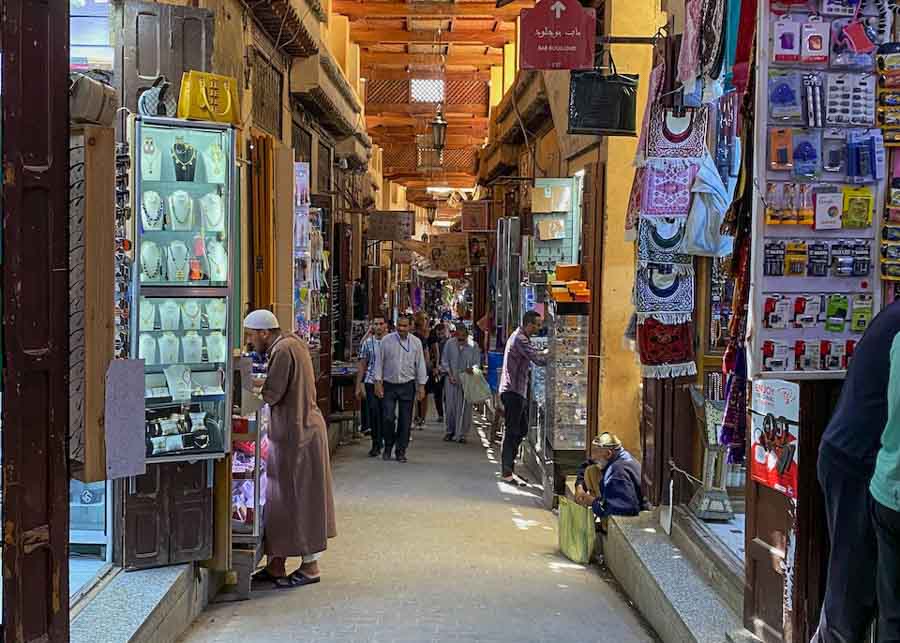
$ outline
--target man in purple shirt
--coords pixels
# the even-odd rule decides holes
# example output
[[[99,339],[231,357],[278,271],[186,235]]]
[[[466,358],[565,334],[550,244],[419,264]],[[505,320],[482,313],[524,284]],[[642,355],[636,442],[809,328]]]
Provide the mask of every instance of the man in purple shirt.
[[[530,362],[542,366],[546,364],[546,354],[538,352],[531,343],[530,337],[539,331],[542,325],[542,319],[539,313],[532,310],[525,313],[521,326],[508,338],[505,348],[499,390],[505,413],[505,429],[502,446],[502,481],[515,485],[524,484],[514,474],[515,461],[522,439],[527,435],[528,425],[527,392]]]

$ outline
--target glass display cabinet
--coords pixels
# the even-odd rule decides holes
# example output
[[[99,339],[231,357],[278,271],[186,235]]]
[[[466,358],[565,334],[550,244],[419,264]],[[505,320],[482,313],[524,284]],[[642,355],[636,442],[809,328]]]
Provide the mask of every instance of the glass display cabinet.
[[[133,354],[145,361],[146,435],[147,458],[157,462],[218,458],[230,449],[231,334],[231,256],[235,206],[234,137],[232,126],[173,119],[131,117],[129,132],[134,153],[133,192],[135,270],[133,275],[135,304],[131,321]]]
[[[545,391],[550,421],[548,435],[553,450],[584,450],[586,445],[588,407],[587,370],[589,319],[587,315],[570,315],[556,314],[549,321],[548,358]]]

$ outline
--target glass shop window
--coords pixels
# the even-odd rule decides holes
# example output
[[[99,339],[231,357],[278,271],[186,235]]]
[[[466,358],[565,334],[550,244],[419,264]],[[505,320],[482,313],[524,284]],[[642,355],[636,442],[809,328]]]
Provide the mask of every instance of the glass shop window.
[[[101,70],[113,72],[113,49],[111,45],[110,26],[110,0],[70,0],[70,69],[78,71]]]

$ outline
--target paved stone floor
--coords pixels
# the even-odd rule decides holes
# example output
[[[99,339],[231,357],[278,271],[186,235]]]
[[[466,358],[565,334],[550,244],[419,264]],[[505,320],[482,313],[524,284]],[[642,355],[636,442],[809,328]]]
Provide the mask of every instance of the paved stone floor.
[[[443,443],[441,428],[433,423],[423,432],[415,432],[407,464],[366,458],[366,444],[341,448],[334,462],[334,473],[339,533],[322,560],[323,583],[306,587],[255,593],[250,601],[210,606],[183,640],[190,642],[313,641],[542,641],[565,642],[612,641],[622,643],[657,640],[618,591],[596,568],[586,568],[567,561],[557,551],[556,515],[540,507],[536,493],[509,488],[499,483],[493,449],[485,449],[476,435],[465,445]]]

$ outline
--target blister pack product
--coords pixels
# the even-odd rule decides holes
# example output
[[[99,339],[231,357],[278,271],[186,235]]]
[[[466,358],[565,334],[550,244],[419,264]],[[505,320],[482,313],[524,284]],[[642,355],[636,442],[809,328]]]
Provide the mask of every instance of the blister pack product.
[[[793,158],[793,131],[789,128],[778,128],[769,130],[769,168],[776,171],[781,171],[792,170],[794,165]]]
[[[793,151],[792,155],[794,176],[805,179],[815,179],[821,174],[822,160],[822,149],[821,136],[818,130],[798,130],[794,131],[792,135]],[[811,223],[812,215],[811,202],[810,198],[809,218]]]
[[[771,181],[767,183],[765,203],[766,223],[770,225],[788,225],[797,224],[799,220],[799,193],[798,184],[791,182],[786,183]]]
[[[770,239],[765,242],[764,249],[764,276],[783,276],[785,263],[785,241],[778,239]]]
[[[825,314],[825,330],[829,332],[844,332],[849,315],[850,304],[848,295],[841,293],[826,295]]]
[[[830,125],[852,126],[869,125],[874,124],[875,114],[875,76],[868,72],[830,72],[827,77],[826,123]]]
[[[822,75],[818,73],[805,73],[803,76],[803,101],[805,105],[805,120],[807,127],[814,128],[819,128],[823,127],[825,120],[825,103],[823,81]]]
[[[822,339],[820,343],[820,359],[822,370],[833,371],[845,370],[847,363],[846,358],[847,354],[846,347],[846,342],[839,340],[826,340]]]
[[[822,158],[823,172],[826,178],[834,180],[841,180],[846,176],[847,166],[847,130],[840,128],[826,128],[823,133],[823,147]]]
[[[768,84],[769,110],[769,118],[772,123],[798,124],[803,122],[803,100],[804,92],[801,72],[790,70],[770,70]]]
[[[765,340],[762,345],[762,366],[764,371],[775,372],[783,372],[795,370],[794,359],[794,352],[792,346],[784,342],[775,340]]]
[[[852,306],[851,313],[850,330],[854,332],[863,333],[868,327],[874,315],[874,297],[870,294],[855,294],[852,298]]]
[[[829,61],[831,24],[820,16],[812,16],[801,25],[801,49],[800,60],[804,63],[821,63]]]
[[[802,22],[793,19],[789,13],[773,19],[772,54],[772,61],[777,62],[799,62],[801,57],[801,30]]]
[[[807,251],[807,243],[803,240],[792,240],[785,243],[784,276],[805,276],[807,267],[808,256]]]
[[[808,341],[802,340],[796,340],[794,349],[796,369],[802,371],[810,371],[821,370],[820,342],[817,340]]]
[[[817,190],[815,196],[815,230],[827,230],[840,229],[842,225],[843,201],[843,194],[835,188],[828,188],[831,191]]]
[[[827,277],[829,273],[830,261],[830,251],[828,242],[820,240],[813,240],[807,243],[807,251],[808,259],[806,275],[810,277]]]
[[[844,68],[857,68],[864,69],[872,67],[874,63],[874,48],[867,51],[860,50],[860,46],[865,46],[861,41],[860,35],[865,35],[870,43],[878,37],[876,27],[869,24],[867,19],[862,23],[855,17],[834,19],[831,24],[830,54],[830,66]],[[859,33],[862,28],[863,34]]]
[[[773,329],[787,329],[793,318],[793,302],[790,296],[775,294],[770,294],[764,296],[764,324],[766,328]]]
[[[820,324],[822,312],[822,294],[807,294],[797,296],[794,301],[794,316],[793,325],[797,328],[815,328]]]
[[[874,205],[874,193],[870,187],[844,187],[843,192],[843,207],[842,228],[848,228],[859,229],[871,227]]]

